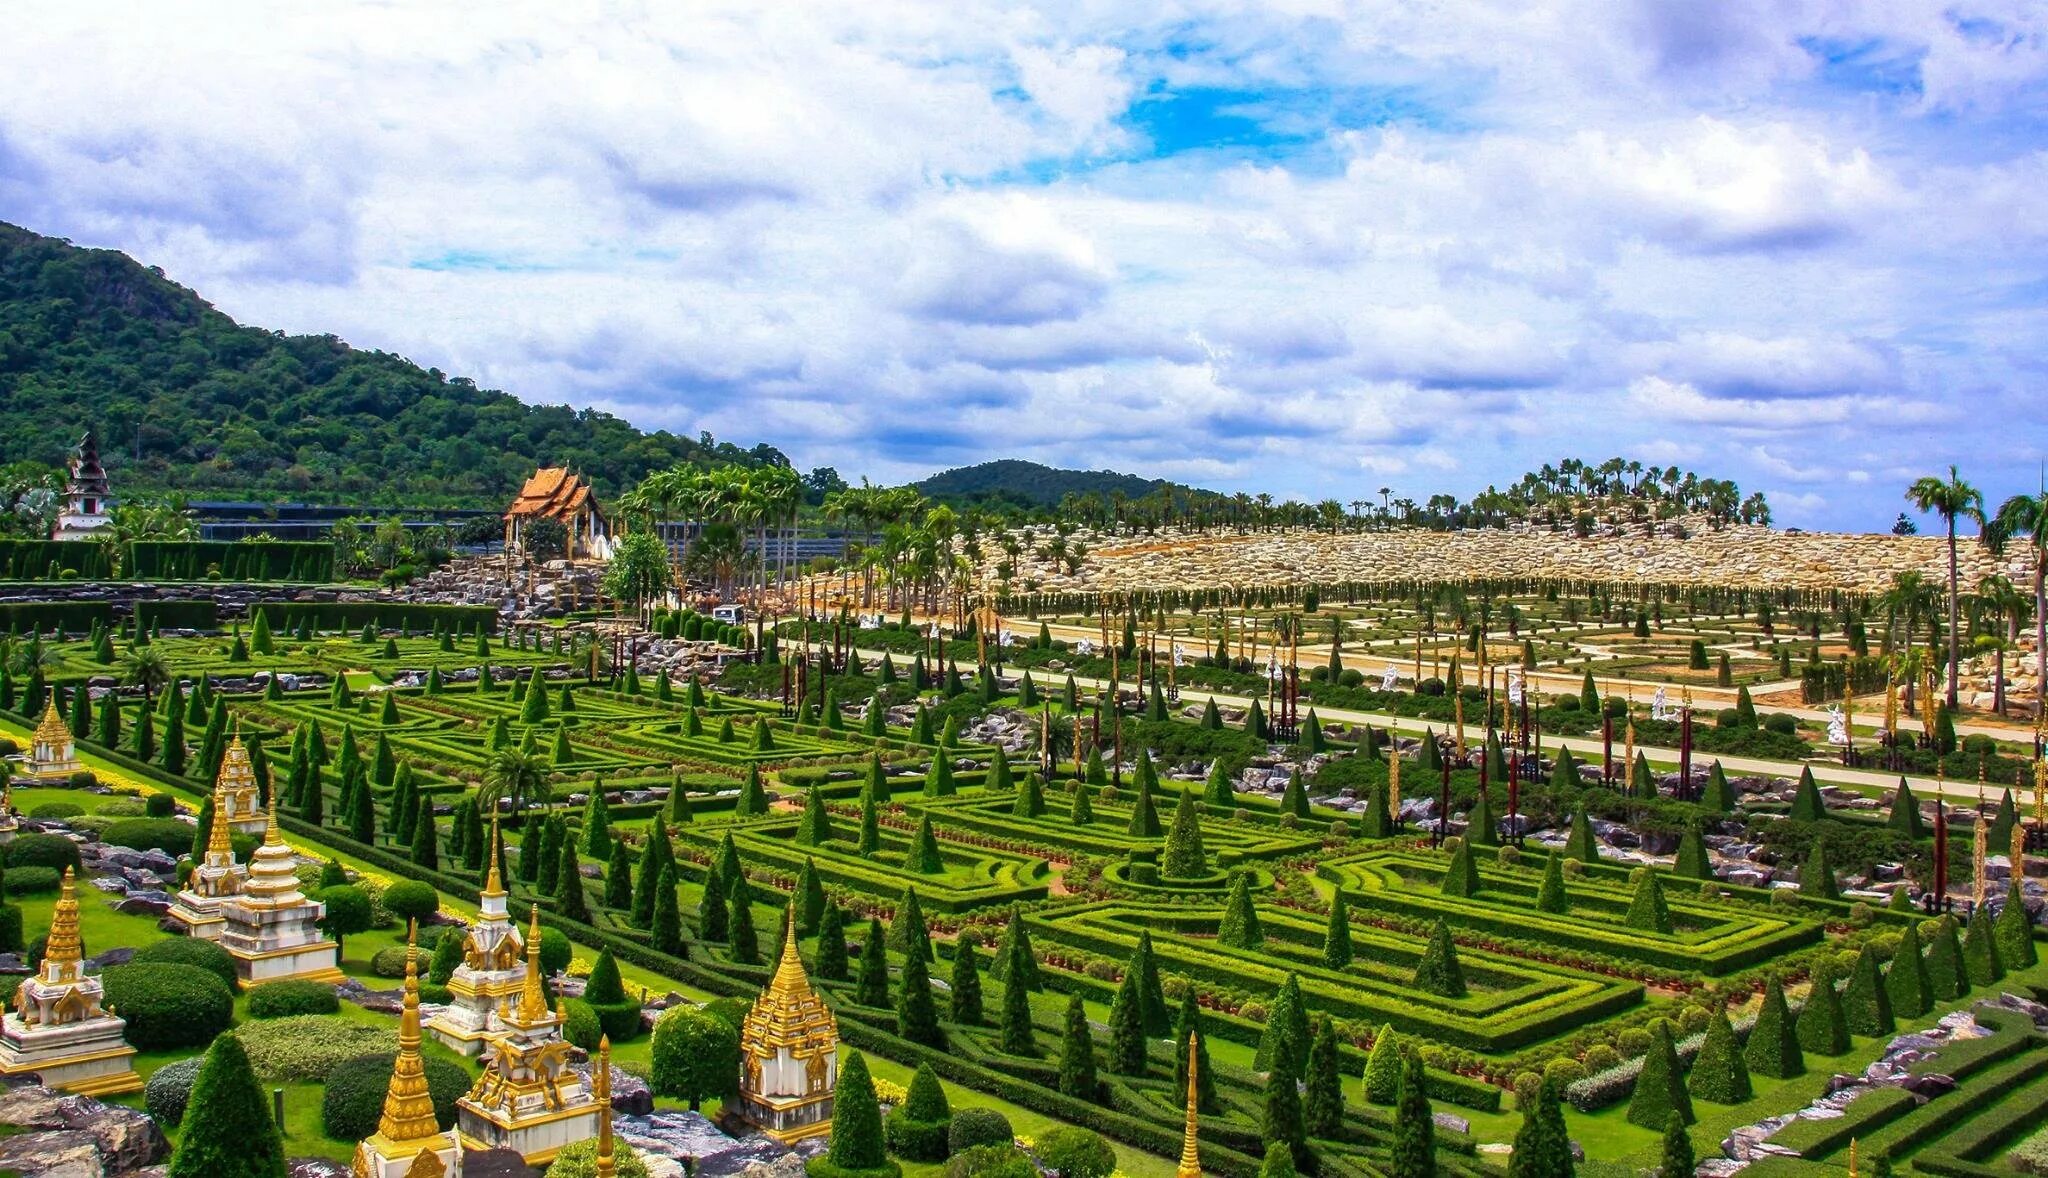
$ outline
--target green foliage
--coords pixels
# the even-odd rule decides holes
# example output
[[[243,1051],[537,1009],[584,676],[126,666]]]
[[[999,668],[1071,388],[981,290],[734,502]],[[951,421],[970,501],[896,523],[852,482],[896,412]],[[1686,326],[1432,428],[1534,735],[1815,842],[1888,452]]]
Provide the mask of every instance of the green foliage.
[[[1161,876],[1170,879],[1188,879],[1201,877],[1208,873],[1208,861],[1202,840],[1201,821],[1202,803],[1197,800],[1192,790],[1186,790],[1181,794],[1165,844],[1161,862]]]
[[[143,1107],[161,1127],[170,1128],[180,1124],[187,1109],[195,1080],[205,1061],[205,1056],[199,1055],[175,1061],[160,1068],[149,1077],[143,1092]]]
[[[376,1132],[385,1097],[394,1070],[395,1052],[362,1055],[337,1066],[326,1078],[322,1102],[322,1125],[328,1138],[355,1142]],[[470,1078],[460,1065],[429,1055],[422,1060],[437,1125],[444,1129],[452,1127],[456,1118],[456,1103],[470,1088]]]
[[[1888,992],[1881,974],[1876,946],[1867,942],[1859,952],[1847,986],[1842,993],[1842,1003],[1846,1027],[1851,1034],[1869,1037],[1888,1035],[1894,1030],[1894,1017]]]
[[[1440,890],[1443,895],[1462,898],[1469,898],[1477,894],[1481,884],[1471,844],[1468,839],[1458,839],[1454,845],[1449,863],[1440,885]]]
[[[1827,852],[1827,840],[1824,836],[1815,838],[1811,851],[1801,871],[1798,894],[1818,899],[1829,900],[1840,900],[1840,893],[1834,870]]]
[[[1886,973],[1885,986],[1892,1010],[1896,1018],[1909,1020],[1918,1018],[1927,1013],[1933,1003],[1932,987],[1922,950],[1918,921],[1909,921],[1901,935]]]
[[[1290,972],[1276,989],[1261,1035],[1253,1064],[1254,1070],[1284,1073],[1291,1079],[1298,1079],[1305,1065],[1310,1035],[1310,1026],[1297,974]]]
[[[2037,952],[2033,941],[2032,928],[2016,876],[2008,884],[2007,898],[1995,922],[1995,931],[2000,959],[2008,968],[2016,970],[2028,968],[2037,963]]]
[[[126,1022],[125,1038],[138,1049],[150,1051],[204,1045],[226,1030],[232,1024],[234,997],[227,983],[215,974],[199,966],[169,963],[111,966],[102,973],[105,1004],[114,1007]]]
[[[178,1145],[167,1166],[167,1178],[283,1178],[287,1171],[281,1134],[270,1113],[268,1094],[262,1090],[238,1039],[223,1034],[211,1042],[192,1088]]]
[[[1446,923],[1439,917],[1434,927],[1424,953],[1418,964],[1412,983],[1426,992],[1443,997],[1463,997],[1467,991],[1452,938]]]
[[[1646,1128],[1660,1128],[1675,1114],[1683,1124],[1690,1124],[1695,1117],[1672,1039],[1669,1025],[1664,1019],[1655,1019],[1650,1024],[1651,1041],[1627,1109],[1626,1118],[1630,1123]]]
[[[235,959],[223,946],[204,938],[176,937],[154,941],[136,950],[130,960],[130,964],[142,965],[159,964],[174,964],[198,967],[216,976],[231,990],[235,988],[238,978]]]
[[[969,1149],[990,1146],[1010,1147],[1016,1137],[1012,1125],[1003,1114],[993,1109],[975,1107],[953,1110],[947,1145],[951,1152],[956,1154]]]
[[[823,1158],[838,1174],[882,1171],[893,1173],[900,1171],[886,1157],[882,1122],[872,1080],[863,1055],[857,1051],[850,1054],[839,1075],[829,1149]]]
[[[887,960],[886,937],[880,920],[871,918],[867,934],[863,941],[855,992],[855,1003],[871,1007],[889,1007],[889,977]]]
[[[1543,877],[1538,890],[1536,906],[1539,911],[1554,914],[1563,914],[1569,911],[1570,901],[1562,870],[1563,855],[1554,851],[1547,856]]]
[[[1326,967],[1335,970],[1342,970],[1350,964],[1353,958],[1353,950],[1347,904],[1343,894],[1340,890],[1333,900],[1327,921],[1323,949],[1323,962]]]
[[[1654,870],[1644,872],[1635,889],[1625,921],[1628,927],[1655,933],[1669,935],[1672,929],[1669,911],[1664,899],[1659,874]]]
[[[1037,1158],[1046,1168],[1055,1172],[1062,1178],[1108,1178],[1117,1170],[1114,1150],[1099,1132],[1076,1126],[1064,1126],[1042,1135],[1035,1141]]]
[[[698,1007],[680,1005],[666,1010],[653,1029],[652,1062],[649,1084],[657,1094],[687,1101],[694,1111],[702,1101],[726,1097],[737,1090],[740,1065],[740,1047],[737,1029],[727,1020]],[[844,1094],[846,1075],[842,1072],[841,1090]]]
[[[1410,1051],[1404,1062],[1396,1102],[1388,1173],[1391,1178],[1434,1178],[1436,1167],[1433,1114],[1428,1094],[1424,1064],[1419,1054]]]
[[[1930,994],[1936,1002],[1952,1001],[1966,994],[1971,986],[1965,970],[1955,924],[1951,917],[1944,916],[1923,927],[1923,933],[1929,945],[1925,960]]]
[[[891,1110],[884,1120],[884,1137],[890,1151],[907,1160],[925,1162],[943,1161],[948,1156],[952,1113],[942,1087],[929,1063],[922,1063],[914,1073],[903,1102]]]
[[[1374,1039],[1364,1073],[1364,1097],[1371,1104],[1392,1105],[1398,1098],[1403,1065],[1402,1049],[1398,1036],[1390,1024],[1382,1024]]]
[[[1303,1124],[1308,1136],[1323,1138],[1334,1137],[1340,1133],[1344,1112],[1338,1041],[1333,1023],[1328,1015],[1320,1015],[1316,1021],[1314,1034],[1309,1048],[1306,1067],[1306,1087],[1303,1103]]]
[[[971,1026],[980,1024],[984,1017],[982,992],[977,951],[972,943],[963,941],[956,952],[950,979],[949,1000],[949,1014],[953,1022]]]
[[[1961,954],[1967,976],[1973,988],[1991,985],[2004,978],[2005,970],[1995,938],[1992,920],[1986,906],[1979,906],[1973,910],[1967,924]]]
[[[331,985],[298,979],[281,979],[251,986],[247,993],[247,1012],[250,1018],[265,1019],[305,1015],[330,1015],[339,1012],[339,1001]]]
[[[1709,1021],[1705,1036],[1687,1081],[1688,1092],[1694,1097],[1721,1104],[1738,1104],[1751,1099],[1753,1088],[1742,1050],[1724,1010],[1717,1010]]]
[[[1840,1055],[1850,1047],[1850,1038],[1840,996],[1835,987],[1834,969],[1827,958],[1821,958],[1815,967],[1806,1003],[1800,1012],[1796,1026],[1800,1046],[1806,1052],[1828,1057]]]
[[[1808,822],[1819,821],[1828,817],[1827,811],[1809,765],[1802,768],[1794,799],[1788,816],[1795,820]]]
[[[1675,1110],[1669,1114],[1663,1133],[1661,1155],[1658,1178],[1692,1178],[1696,1170],[1696,1157],[1687,1129],[1687,1117]]]
[[[1068,1096],[1092,1101],[1097,1098],[1098,1083],[1093,1039],[1081,993],[1075,992],[1070,995],[1062,1026],[1058,1082],[1059,1091]]]

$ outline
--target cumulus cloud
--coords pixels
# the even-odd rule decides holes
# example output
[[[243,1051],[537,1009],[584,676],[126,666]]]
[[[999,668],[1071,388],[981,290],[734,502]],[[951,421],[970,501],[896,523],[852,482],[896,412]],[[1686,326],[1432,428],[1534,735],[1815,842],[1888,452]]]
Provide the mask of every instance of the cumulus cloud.
[[[599,20],[556,6],[216,5],[205,11],[33,1],[16,7],[0,55],[0,217],[156,263],[244,321],[386,348],[540,402],[600,405],[647,426],[774,442],[799,461],[887,479],[1008,454],[1316,498],[1474,491],[1568,454],[1622,453],[1766,486],[1840,485],[1827,498],[1786,500],[1781,520],[1884,526],[1897,472],[1964,459],[1994,491],[2028,480],[2040,447],[2001,424],[2042,416],[2040,274],[2048,263],[2048,17],[2027,0],[1977,0],[1965,11],[1903,0],[1494,4],[1487,0],[1043,6],[886,0],[839,8],[718,1],[617,6]]]

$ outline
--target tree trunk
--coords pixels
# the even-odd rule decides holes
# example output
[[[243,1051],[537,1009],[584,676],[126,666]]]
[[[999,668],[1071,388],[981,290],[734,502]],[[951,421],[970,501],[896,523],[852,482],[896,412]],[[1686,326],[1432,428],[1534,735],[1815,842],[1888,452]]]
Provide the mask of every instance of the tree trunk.
[[[1949,589],[1947,651],[1948,658],[1946,699],[1952,715],[1958,710],[1960,675],[1957,642],[1958,584],[1959,579],[1956,528],[1956,521],[1953,515],[1948,519],[1948,585]]]

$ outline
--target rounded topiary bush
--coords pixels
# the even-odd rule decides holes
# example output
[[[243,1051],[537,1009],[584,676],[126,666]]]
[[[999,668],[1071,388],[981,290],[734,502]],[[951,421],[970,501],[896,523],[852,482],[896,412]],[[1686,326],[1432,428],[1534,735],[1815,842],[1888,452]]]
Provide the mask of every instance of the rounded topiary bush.
[[[568,968],[574,956],[574,947],[568,937],[559,930],[549,926],[543,926],[541,933],[539,956],[544,975],[552,976]]]
[[[142,813],[152,817],[174,817],[177,812],[177,802],[171,795],[159,793],[149,795],[140,802]],[[107,812],[107,807],[102,806],[102,813]]]
[[[150,1078],[144,1087],[144,1102],[146,1110],[161,1126],[175,1127],[182,1121],[198,1071],[205,1058],[201,1055],[173,1062],[157,1070]]]
[[[966,1108],[955,1111],[948,1135],[949,1148],[954,1155],[971,1148],[990,1146],[1010,1146],[1014,1140],[1014,1130],[1010,1122],[1000,1112],[986,1108]]]
[[[233,993],[217,974],[199,966],[171,963],[133,963],[107,968],[102,975],[105,1003],[126,1020],[125,1037],[131,1045],[146,1051],[185,1047],[204,1047],[233,1023]]]
[[[50,833],[32,832],[18,835],[5,846],[5,862],[9,869],[34,866],[48,867],[61,873],[67,866],[75,871],[82,865],[78,845],[68,838]],[[185,846],[189,849],[191,836],[188,829]]]
[[[957,1152],[948,1160],[944,1172],[945,1178],[1038,1178],[1040,1172],[1024,1153],[1013,1146],[1005,1145],[985,1145]]]
[[[371,974],[381,978],[400,978],[404,976],[409,953],[408,947],[404,945],[386,946],[376,952],[371,956],[370,964]]]
[[[61,883],[61,875],[55,868],[37,866],[10,869],[5,875],[5,889],[8,895],[43,894],[57,890]]]
[[[250,986],[247,995],[247,1013],[251,1018],[268,1019],[307,1015],[330,1015],[339,1012],[339,1000],[332,985],[302,979],[283,979]]]
[[[234,1031],[259,1078],[270,1083],[308,1082],[321,1079],[339,1064],[362,1055],[396,1051],[396,1027],[342,1021],[330,1016],[300,1016],[246,1023]]]
[[[103,841],[109,845],[129,847],[138,850],[157,849],[175,857],[191,850],[196,827],[173,818],[141,818],[123,819],[112,824],[103,832]]]
[[[440,896],[431,885],[415,880],[403,880],[392,883],[384,889],[380,899],[381,906],[401,922],[423,919],[438,910]]]
[[[346,1141],[360,1140],[376,1131],[393,1070],[395,1053],[378,1053],[352,1058],[333,1068],[326,1076],[322,1108],[323,1130],[329,1138]],[[425,1073],[437,1123],[444,1130],[454,1125],[457,1101],[470,1089],[470,1078],[461,1066],[430,1055],[424,1058]]]
[[[1783,735],[1795,735],[1797,728],[1797,721],[1794,716],[1784,713],[1774,713],[1765,719],[1765,728],[1769,731]]]
[[[604,1033],[599,1017],[590,1004],[580,999],[566,999],[563,1004],[565,1020],[562,1031],[564,1038],[574,1045],[587,1051],[595,1052]]]
[[[169,814],[157,815],[150,814],[146,803],[140,797],[120,797],[104,800],[98,808],[97,813],[103,817],[123,818],[138,817],[169,817]],[[153,795],[162,798],[167,802],[171,801],[167,795]]]
[[[33,820],[55,820],[59,821],[84,815],[86,811],[83,806],[72,802],[48,802],[36,806],[26,816]]]
[[[190,937],[175,937],[153,942],[135,951],[131,964],[176,964],[200,967],[217,976],[232,989],[238,982],[235,959],[225,948],[209,940]]]
[[[1056,1171],[1064,1178],[1107,1178],[1117,1169],[1114,1150],[1099,1132],[1074,1126],[1067,1126],[1050,1131],[1037,1139],[1034,1150],[1040,1163],[1048,1169]]]

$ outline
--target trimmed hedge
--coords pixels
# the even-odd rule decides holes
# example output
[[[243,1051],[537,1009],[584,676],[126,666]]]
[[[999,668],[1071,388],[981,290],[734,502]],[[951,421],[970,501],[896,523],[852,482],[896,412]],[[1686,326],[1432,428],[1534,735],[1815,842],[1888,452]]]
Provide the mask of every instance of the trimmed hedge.
[[[152,1074],[143,1089],[144,1106],[152,1118],[164,1127],[175,1127],[181,1123],[199,1070],[204,1061],[202,1054],[165,1065]]]
[[[326,984],[300,979],[282,979],[253,985],[247,992],[247,1013],[251,1018],[266,1019],[306,1015],[325,1015],[338,1013],[339,999],[333,987]]]
[[[102,974],[105,1001],[126,1021],[125,1038],[138,1049],[147,1051],[205,1046],[232,1025],[234,998],[228,986],[215,973],[194,965],[168,963],[130,964],[107,968]]]
[[[360,631],[367,623],[380,628],[426,632],[449,628],[461,633],[472,633],[480,624],[488,635],[496,633],[499,615],[496,607],[376,601],[361,602],[259,603],[252,608],[266,615],[273,631],[295,631],[301,620],[309,621],[316,630]]]
[[[82,862],[78,845],[65,836],[36,832],[19,834],[4,847],[6,866],[10,869],[34,866],[51,868],[61,874],[67,866],[77,873]],[[189,849],[192,831],[187,827],[185,847]]]
[[[350,1141],[363,1139],[376,1131],[395,1062],[395,1053],[379,1053],[359,1056],[337,1065],[326,1077],[322,1106],[323,1131],[332,1139]],[[462,1067],[431,1055],[423,1058],[425,1074],[438,1126],[445,1130],[455,1123],[457,1101],[469,1090],[471,1079]]]
[[[189,852],[193,846],[195,826],[172,818],[144,818],[124,818],[109,826],[102,835],[102,842],[110,846],[120,846],[138,850],[158,849],[175,858]]]
[[[213,577],[230,581],[330,582],[334,580],[334,550],[331,544],[316,542],[131,541],[127,546],[127,558],[122,565],[122,577],[129,580],[198,580]]]
[[[187,937],[174,937],[153,942],[135,951],[130,964],[173,964],[199,967],[219,977],[232,990],[237,986],[238,976],[234,958],[225,948],[209,940]]]

